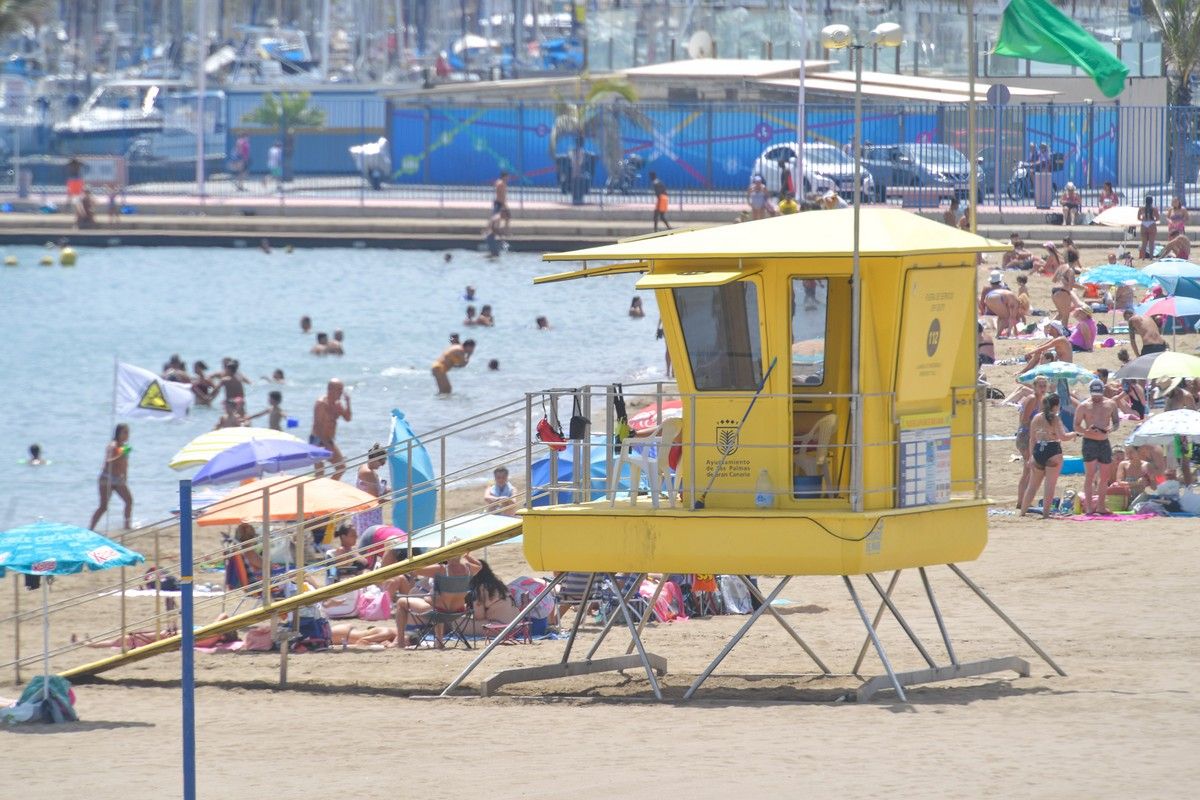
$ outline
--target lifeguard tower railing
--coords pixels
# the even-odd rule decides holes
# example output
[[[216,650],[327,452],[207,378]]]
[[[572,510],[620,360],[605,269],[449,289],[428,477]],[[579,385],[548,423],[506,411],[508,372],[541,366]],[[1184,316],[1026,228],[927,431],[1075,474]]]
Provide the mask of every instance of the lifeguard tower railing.
[[[442,548],[476,536],[489,525],[495,528],[499,509],[482,501],[496,467],[506,467],[514,478],[526,473],[521,432],[527,429],[527,401],[517,399],[452,423],[388,445],[388,454],[403,455],[410,466],[417,451],[423,447],[434,466],[435,476],[425,481],[410,472],[392,475],[386,492],[370,505],[307,513],[283,520],[277,511],[285,502],[303,510],[305,490],[314,479],[332,474],[331,465],[297,474],[285,483],[245,492],[242,499],[257,510],[244,518],[255,527],[256,537],[239,543],[232,534],[236,525],[194,527],[195,620],[202,627],[221,615],[261,608],[265,612],[306,585],[320,586],[338,582],[338,571],[363,553],[357,549],[334,561],[316,543],[327,542],[334,527],[376,507],[383,510],[383,522],[413,532],[400,555],[407,561],[423,550]],[[58,673],[103,657],[106,651],[88,648],[89,642],[116,641],[112,652],[131,653],[178,631],[179,614],[168,576],[181,576],[179,519],[175,515],[111,537],[146,556],[145,566],[91,573],[84,589],[74,575],[55,582],[49,610],[51,668]],[[24,576],[14,576],[10,611],[0,612],[0,637],[12,657],[0,659],[0,670],[21,682],[23,670],[42,665],[40,634],[30,643],[31,627],[41,628],[42,607],[22,600]],[[226,586],[226,567],[252,553],[259,555],[264,565],[261,575],[236,588]],[[413,498],[437,491],[436,520],[420,526],[412,515]],[[280,626],[277,614],[263,613],[263,622],[269,617],[280,641],[296,635],[298,621],[294,618]],[[370,456],[366,453],[346,459],[342,466],[351,479]],[[527,488],[514,481],[513,506],[527,504]],[[287,648],[281,648],[281,679],[286,677]],[[396,503],[408,507],[397,520],[392,512]],[[206,506],[194,509],[197,524],[202,522]]]
[[[754,508],[759,486],[728,488],[721,480],[710,481],[697,461],[698,451],[720,451],[719,443],[708,439],[697,427],[697,404],[711,400],[712,394],[682,394],[672,382],[590,385],[533,392],[526,395],[525,486],[526,507],[605,500],[629,502],[631,493],[650,495],[650,483],[643,468],[638,486],[628,486],[627,471],[615,476],[625,447],[627,461],[637,462],[643,447],[656,462],[659,449],[677,448],[670,470],[670,489],[693,511],[699,499],[721,495],[745,498],[745,508]],[[827,438],[810,436],[811,431],[781,431],[776,442],[740,441],[736,447],[762,454],[786,452],[786,460],[794,465],[792,486],[774,484],[770,489],[776,502],[790,496],[792,500],[849,506],[856,494],[888,498],[897,508],[904,505],[901,482],[904,439],[900,437],[866,442],[852,441],[852,423],[855,404],[882,400],[897,432],[902,424],[893,392],[857,395],[805,391],[788,394],[720,392],[722,398],[749,409],[743,423],[762,411],[751,406],[771,400],[811,403],[822,400],[828,406],[842,405],[848,413],[836,416]],[[973,444],[971,473],[949,477],[941,494],[944,501],[987,498],[986,450],[987,418],[983,385],[951,386],[950,419],[970,414],[970,424],[945,433],[942,442],[950,448]],[[893,481],[856,483],[863,472],[855,469],[855,459],[866,459],[883,447],[894,451]],[[589,421],[583,435],[570,439],[570,418],[578,415]],[[679,419],[672,442],[660,442],[663,420]],[[537,430],[544,420],[550,430],[561,433],[566,441],[548,440]],[[622,426],[621,406],[635,427]],[[816,466],[818,474],[806,474],[804,469]],[[575,469],[576,463],[589,465],[589,469]],[[547,467],[539,471],[532,467],[540,462]]]

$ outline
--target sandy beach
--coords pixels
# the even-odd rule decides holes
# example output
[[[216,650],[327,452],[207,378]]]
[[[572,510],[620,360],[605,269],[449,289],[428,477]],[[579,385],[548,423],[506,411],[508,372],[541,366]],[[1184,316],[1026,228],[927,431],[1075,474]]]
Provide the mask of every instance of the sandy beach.
[[[197,761],[200,798],[241,798],[271,792],[292,797],[460,797],[467,792],[493,798],[606,797],[625,792],[669,791],[696,798],[751,797],[1168,797],[1185,795],[1200,774],[1192,753],[1200,739],[1200,693],[1191,683],[1200,673],[1200,627],[1190,610],[1200,599],[1200,566],[1194,556],[1195,519],[1070,522],[1009,515],[1019,472],[1010,439],[988,442],[988,492],[997,502],[984,555],[963,569],[1067,671],[1060,678],[943,566],[929,571],[960,661],[1017,654],[1032,663],[1032,676],[996,675],[912,688],[906,705],[887,693],[864,705],[841,699],[860,682],[849,672],[863,640],[863,629],[840,577],[797,578],[783,591],[780,611],[837,674],[826,678],[773,620],[762,618],[690,703],[681,693],[746,618],[731,615],[648,627],[647,648],[667,658],[666,702],[655,704],[643,674],[603,675],[510,687],[497,698],[415,699],[440,690],[475,654],[467,651],[331,651],[290,657],[288,687],[278,688],[279,655],[252,653],[197,654]],[[0,729],[4,762],[20,769],[20,798],[59,797],[68,792],[96,800],[178,796],[180,781],[179,655],[170,654],[107,673],[96,683],[77,686],[80,724]],[[915,571],[901,576],[896,601],[936,660],[946,662],[944,648]],[[464,687],[475,691],[479,679],[507,667],[554,663],[561,655],[561,641],[500,647]],[[111,626],[116,600],[55,625],[56,642]],[[925,665],[894,621],[886,617],[880,633],[897,670],[919,669]],[[531,573],[518,544],[492,546],[485,555],[504,580]],[[1012,436],[1016,411],[992,402],[988,410],[989,435]],[[1116,366],[1115,348],[1079,356],[1085,367]],[[1008,391],[1017,368],[988,368],[988,381]],[[62,579],[62,590],[74,592],[104,579],[91,574]],[[1048,279],[1031,278],[1035,307],[1048,308]],[[1001,340],[996,355],[1010,359],[1034,344]],[[629,636],[612,635],[599,655],[623,654]],[[22,629],[23,653],[40,644],[34,619]],[[12,612],[11,578],[0,587],[0,617]],[[15,695],[11,672],[0,677],[0,694]],[[863,676],[880,674],[873,652],[864,661]],[[1194,353],[1195,335],[1180,338],[1177,349]],[[12,631],[2,630],[0,649],[12,653]],[[1102,261],[1102,250],[1083,253],[1086,267]],[[861,578],[855,583],[872,611],[869,585]],[[1083,476],[1066,476],[1059,490],[1081,485]]]

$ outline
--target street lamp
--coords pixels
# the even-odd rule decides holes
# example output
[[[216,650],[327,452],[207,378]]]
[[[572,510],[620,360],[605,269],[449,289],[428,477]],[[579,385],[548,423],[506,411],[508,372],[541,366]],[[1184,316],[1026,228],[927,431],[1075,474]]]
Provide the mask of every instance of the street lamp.
[[[850,49],[855,75],[853,150],[854,165],[853,194],[852,299],[852,329],[851,390],[853,402],[853,428],[854,454],[851,493],[852,511],[863,511],[863,399],[861,395],[861,321],[860,228],[860,214],[862,187],[861,175],[862,79],[863,48],[868,46],[899,47],[903,41],[903,31],[897,23],[884,22],[877,25],[867,36],[865,41],[858,40],[849,26],[841,24],[827,25],[821,32],[821,43],[826,50]]]

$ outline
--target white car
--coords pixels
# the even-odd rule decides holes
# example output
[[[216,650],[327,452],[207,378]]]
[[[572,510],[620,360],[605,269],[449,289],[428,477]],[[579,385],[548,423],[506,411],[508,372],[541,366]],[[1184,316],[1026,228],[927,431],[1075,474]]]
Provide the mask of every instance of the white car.
[[[804,178],[802,190],[804,194],[821,193],[831,190],[848,199],[853,195],[854,162],[839,149],[829,144],[817,143],[806,143],[804,147]],[[776,194],[781,190],[781,161],[785,161],[793,172],[794,180],[796,142],[785,142],[770,145],[754,163],[752,174],[761,175],[769,192]],[[861,172],[863,202],[869,201],[874,192],[874,178],[864,167]]]

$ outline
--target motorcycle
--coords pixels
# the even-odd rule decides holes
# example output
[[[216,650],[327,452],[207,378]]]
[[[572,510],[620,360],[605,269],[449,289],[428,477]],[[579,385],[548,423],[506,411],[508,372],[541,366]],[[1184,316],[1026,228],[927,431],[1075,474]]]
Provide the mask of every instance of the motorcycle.
[[[614,174],[609,176],[605,189],[608,194],[619,192],[626,195],[632,192],[640,180],[644,161],[641,157],[634,153],[620,160]]]

